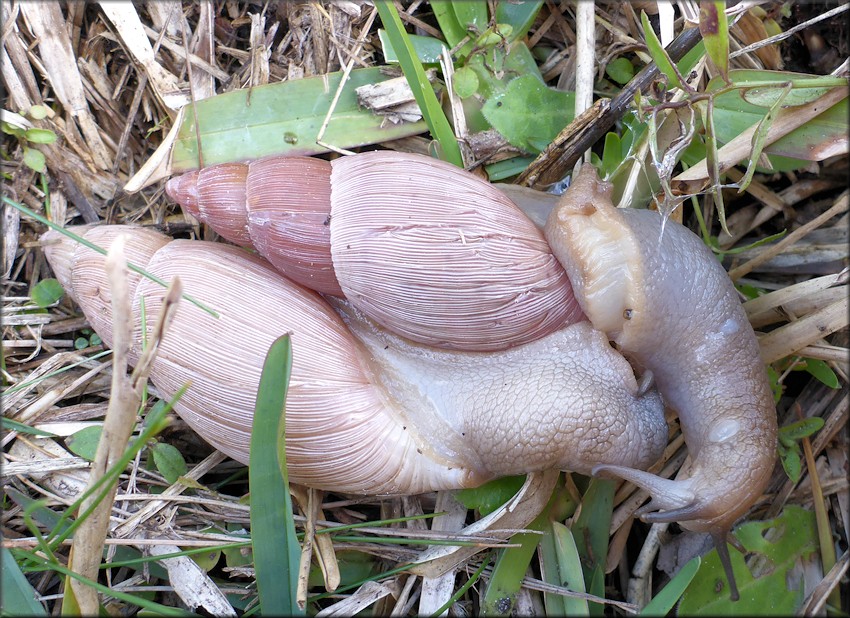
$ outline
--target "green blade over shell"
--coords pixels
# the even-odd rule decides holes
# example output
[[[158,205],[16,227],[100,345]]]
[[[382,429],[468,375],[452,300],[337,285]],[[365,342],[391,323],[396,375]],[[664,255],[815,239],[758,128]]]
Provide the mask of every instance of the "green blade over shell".
[[[198,145],[200,141],[204,166],[259,158],[276,154],[311,155],[328,152],[328,148],[317,144],[316,140],[341,80],[342,71],[325,75],[276,83],[222,94],[199,101],[185,113],[172,149],[171,172],[176,173],[199,168]],[[427,128],[423,121],[395,123],[358,105],[355,89],[363,85],[383,82],[393,77],[384,73],[382,67],[352,70],[342,91],[322,140],[326,144],[346,149],[393,140],[426,132]],[[199,141],[196,128],[201,127]]]

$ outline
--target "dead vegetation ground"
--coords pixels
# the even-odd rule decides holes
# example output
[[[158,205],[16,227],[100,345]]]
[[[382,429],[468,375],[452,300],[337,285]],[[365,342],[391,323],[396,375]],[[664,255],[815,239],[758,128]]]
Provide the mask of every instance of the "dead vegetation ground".
[[[121,188],[145,163],[170,127],[176,109],[189,95],[199,99],[236,89],[337,71],[349,64],[356,41],[365,40],[354,58],[356,66],[372,66],[383,61],[367,1],[253,3],[230,0],[213,3],[146,2],[134,5],[137,24],[106,3],[2,3],[3,81],[6,91],[5,111],[20,113],[42,104],[51,110],[47,118],[28,120],[59,135],[57,142],[36,147],[46,158],[46,174],[38,173],[22,164],[25,144],[4,134],[3,193],[58,223],[138,223],[203,238],[211,234],[188,220],[164,196],[161,182],[130,196]],[[781,302],[750,314],[755,328],[766,333],[807,319],[821,334],[812,337],[810,327],[783,331],[775,345],[776,359],[794,354],[825,361],[838,378],[840,388],[830,388],[788,362],[780,368],[779,381],[786,388],[778,407],[780,427],[803,417],[823,417],[825,426],[806,447],[802,481],[791,483],[780,466],[751,519],[775,517],[787,503],[811,508],[821,492],[839,559],[836,583],[846,571],[850,512],[847,477],[848,343],[846,324],[847,204],[848,159],[841,155],[798,172],[759,176],[745,195],[728,197],[730,246],[810,224],[796,241],[744,273],[737,282],[786,293]],[[105,416],[110,384],[110,356],[98,356],[104,346],[86,339],[86,321],[70,301],[61,302],[44,313],[30,312],[30,290],[50,273],[38,244],[45,227],[4,207],[3,347],[4,413],[8,418],[66,436]],[[183,482],[171,485],[142,458],[131,463],[121,480],[112,515],[115,528],[106,541],[111,558],[119,548],[205,547],[236,538],[248,522],[248,509],[239,501],[247,487],[243,467],[211,451],[177,418],[158,439],[176,446],[190,464],[188,477],[203,484],[188,490]],[[63,450],[6,428],[4,435],[3,547],[36,548],[19,495],[46,499],[50,509],[69,504],[79,491],[89,463]],[[840,18],[812,26],[779,46],[737,58],[738,66],[777,69],[783,66],[814,74],[832,72],[848,54],[845,22]],[[571,2],[547,2],[528,37],[554,50],[542,72],[551,85],[573,88],[575,28]],[[356,499],[327,495],[321,507],[327,520],[351,523],[434,511],[434,496],[391,499]],[[626,592],[635,557],[645,542],[647,528],[622,514],[608,558],[610,598],[635,602]],[[598,59],[637,49],[634,15],[618,3],[598,2],[597,12],[609,25],[598,39]],[[421,584],[413,576],[399,575],[374,586],[377,612],[407,615],[415,610]],[[166,576],[123,568],[102,571],[100,581],[119,591],[154,590],[161,602],[180,605]],[[249,564],[220,558],[210,571],[224,592],[244,592],[253,580]],[[386,569],[413,557],[417,548],[359,543],[356,548],[379,559]],[[55,611],[63,587],[54,571],[29,578],[46,606]],[[422,34],[439,35],[426,3],[414,2],[401,16]],[[818,13],[818,6],[794,2],[792,14],[781,24],[787,28]],[[542,583],[531,578],[520,608],[535,609],[533,595]],[[764,246],[729,261],[734,269],[770,249]],[[104,594],[101,599],[110,612],[127,613],[130,607]],[[466,613],[474,612],[478,602],[473,589],[460,602]],[[824,580],[817,568],[808,574],[807,594]],[[831,588],[817,590],[810,603],[822,601]],[[738,44],[748,44],[747,33],[735,33]],[[67,561],[68,545],[59,548],[60,561]],[[145,41],[153,45],[153,55],[144,55]],[[655,587],[667,576],[656,571]],[[819,289],[794,287],[807,281]],[[415,138],[409,148],[421,147],[421,138]],[[337,553],[353,547],[341,541]],[[151,575],[159,587],[147,587]]]

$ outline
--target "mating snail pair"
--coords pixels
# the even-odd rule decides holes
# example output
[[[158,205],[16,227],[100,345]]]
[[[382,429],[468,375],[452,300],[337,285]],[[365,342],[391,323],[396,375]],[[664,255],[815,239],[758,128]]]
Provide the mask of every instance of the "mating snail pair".
[[[542,234],[509,199],[489,184],[453,166],[419,155],[374,152],[327,161],[298,157],[215,166],[170,181],[169,194],[230,241],[252,247],[290,278],[281,277],[266,261],[234,246],[168,238],[149,230],[116,226],[87,229],[86,238],[105,247],[119,234],[128,234],[127,258],[166,280],[179,274],[185,290],[219,312],[218,320],[189,303],[181,305],[160,349],[150,377],[164,396],[193,383],[175,409],[201,436],[228,455],[247,463],[254,398],[265,351],[278,335],[292,332],[293,368],[287,407],[287,457],[292,481],[323,489],[366,494],[406,494],[476,485],[497,476],[554,468],[625,477],[653,495],[642,516],[650,522],[676,521],[691,529],[711,532],[718,542],[764,491],[775,462],[776,415],[757,341],[727,274],[697,236],[655,212],[613,208],[609,189],[586,165],[550,215]],[[48,232],[44,246],[53,269],[106,343],[111,343],[108,293],[100,255]],[[670,481],[642,471],[658,460],[668,440],[662,402],[677,411],[693,463],[689,479]],[[149,321],[156,315],[163,288],[132,274],[136,303],[143,295]],[[637,379],[634,368],[653,377],[653,387]],[[140,317],[136,315],[135,342],[141,343]]]

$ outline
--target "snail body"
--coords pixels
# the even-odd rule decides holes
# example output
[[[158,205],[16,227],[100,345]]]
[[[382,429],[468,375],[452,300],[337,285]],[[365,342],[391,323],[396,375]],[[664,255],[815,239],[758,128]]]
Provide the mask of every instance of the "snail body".
[[[171,240],[150,230],[121,226],[101,226],[84,231],[86,239],[106,248],[118,234],[125,234],[128,260],[166,280],[179,275],[185,291],[218,311],[218,319],[187,302],[178,309],[153,366],[150,379],[164,397],[171,395],[187,382],[192,384],[175,408],[182,418],[214,447],[247,464],[254,400],[265,351],[279,335],[292,332],[293,366],[287,406],[287,460],[292,481],[323,489],[362,494],[408,494],[440,489],[476,486],[493,477],[554,468],[587,472],[604,463],[646,468],[659,457],[668,439],[662,404],[655,390],[641,392],[630,365],[610,347],[605,337],[583,320],[530,343],[491,353],[439,350],[406,341],[378,326],[345,301],[336,300],[336,311],[317,294],[282,277],[263,261],[235,247],[199,241]],[[112,340],[108,325],[110,300],[100,255],[53,232],[45,236],[46,252],[57,275],[108,345]],[[152,327],[164,291],[156,283],[131,274],[135,329],[131,363],[139,357],[143,333],[139,308],[144,297],[148,327]]]
[[[570,200],[562,200],[546,221],[546,234],[553,251],[567,267],[578,298],[589,320],[642,368],[651,372],[666,404],[677,411],[692,460],[691,474],[686,480],[666,480],[647,473],[604,465],[594,471],[611,473],[631,481],[650,492],[653,500],[643,510],[646,521],[667,522],[678,521],[690,529],[701,531],[728,529],[756,500],[768,482],[774,464],[777,434],[774,404],[757,341],[732,284],[708,248],[687,229],[646,210],[612,208],[609,187],[588,173],[580,173],[571,190]],[[666,328],[676,336],[663,336]]]

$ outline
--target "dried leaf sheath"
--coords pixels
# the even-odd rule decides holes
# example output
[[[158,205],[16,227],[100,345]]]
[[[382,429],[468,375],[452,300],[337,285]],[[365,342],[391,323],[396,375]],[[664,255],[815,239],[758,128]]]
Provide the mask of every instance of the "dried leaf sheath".
[[[345,295],[372,318],[392,330],[414,340],[451,349],[492,350],[532,341],[583,318],[566,276],[540,232],[510,200],[487,183],[451,165],[425,157],[382,152],[375,152],[335,160],[331,179],[332,191],[331,248],[336,273]]]

